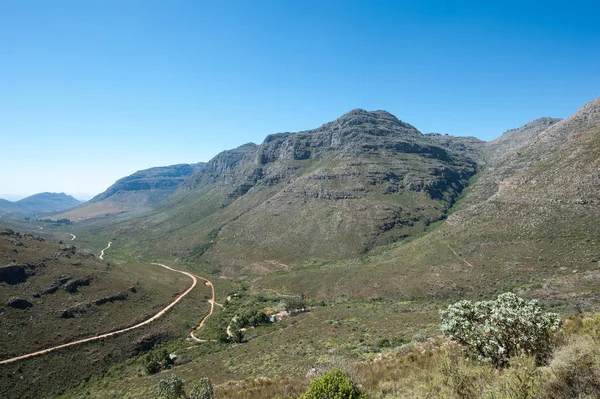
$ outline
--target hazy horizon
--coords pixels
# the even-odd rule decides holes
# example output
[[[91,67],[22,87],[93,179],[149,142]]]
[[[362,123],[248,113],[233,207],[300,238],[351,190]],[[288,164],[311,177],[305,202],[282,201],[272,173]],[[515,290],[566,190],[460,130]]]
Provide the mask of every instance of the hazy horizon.
[[[43,192],[79,193],[89,197],[98,194],[122,177],[150,167],[207,161],[220,152],[248,142],[260,143],[270,133],[313,129],[355,108],[386,110],[425,133],[436,132],[487,140],[542,116],[565,118],[600,94],[600,53],[592,51],[600,40],[594,17],[600,6],[593,2],[545,5],[509,1],[496,4],[436,1],[424,3],[387,2],[363,3],[305,1],[301,3],[243,2],[196,3],[35,1],[6,3],[0,28],[0,47],[6,55],[0,67],[3,82],[0,97],[0,131],[7,139],[3,142],[4,156],[0,158],[0,190],[13,199]]]

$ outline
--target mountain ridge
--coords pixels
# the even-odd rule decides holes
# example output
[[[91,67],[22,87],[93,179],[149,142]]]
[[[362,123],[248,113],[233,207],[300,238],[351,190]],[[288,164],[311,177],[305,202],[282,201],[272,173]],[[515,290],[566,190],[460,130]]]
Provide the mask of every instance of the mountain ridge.
[[[73,197],[64,193],[58,193],[44,192],[42,193],[35,194],[14,202],[2,199],[0,199],[0,213],[18,215],[26,215],[45,214],[65,210],[81,204],[81,202]]]
[[[118,215],[133,211],[138,212],[143,211],[173,194],[186,177],[203,168],[204,162],[193,164],[183,164],[155,167],[138,171],[128,176],[122,178],[86,203],[79,207],[53,216],[54,219],[68,219],[74,221],[79,221],[102,217]]]
[[[384,111],[353,110],[315,129],[293,133],[268,134],[261,144],[248,143],[232,150],[223,151],[212,159],[199,171],[182,183],[179,190],[147,213],[122,223],[118,234],[145,235],[135,238],[147,243],[160,239],[170,241],[173,253],[212,264],[224,262],[231,265],[230,272],[243,270],[251,263],[276,258],[285,263],[304,256],[344,258],[361,254],[373,247],[422,232],[428,225],[444,218],[476,170],[475,151],[467,143],[482,144],[478,140],[446,136],[442,139],[421,133],[413,126]],[[156,245],[150,244],[143,252],[161,250]],[[289,223],[283,224],[277,221],[283,216]],[[235,254],[247,254],[247,259]]]

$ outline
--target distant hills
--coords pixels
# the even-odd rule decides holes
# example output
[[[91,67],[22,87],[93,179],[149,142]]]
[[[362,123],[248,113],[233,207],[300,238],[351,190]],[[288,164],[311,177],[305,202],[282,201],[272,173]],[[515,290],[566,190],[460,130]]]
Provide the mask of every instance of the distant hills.
[[[74,221],[78,221],[113,215],[135,210],[139,211],[147,209],[150,205],[154,204],[166,198],[175,192],[180,184],[202,168],[204,163],[182,164],[160,167],[156,167],[136,172],[129,176],[120,179],[102,193],[93,198],[82,206],[65,213],[54,215],[54,219],[66,218]]]
[[[0,215],[7,216],[19,216],[44,214],[66,210],[81,204],[81,202],[73,197],[64,193],[52,193],[46,192],[33,195],[15,202],[0,199]]]

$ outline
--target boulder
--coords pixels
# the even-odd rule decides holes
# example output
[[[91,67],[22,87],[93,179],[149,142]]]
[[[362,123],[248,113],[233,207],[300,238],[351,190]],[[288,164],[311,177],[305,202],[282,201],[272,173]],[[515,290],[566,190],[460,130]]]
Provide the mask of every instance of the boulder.
[[[12,298],[8,301],[7,305],[10,307],[17,309],[25,309],[29,308],[33,306],[33,304],[25,299],[21,298]]]
[[[77,291],[78,287],[83,286],[88,286],[90,283],[92,279],[90,278],[82,278],[84,279],[79,279],[70,281],[65,284],[63,288],[69,293],[73,293]]]
[[[5,282],[9,284],[17,284],[26,281],[28,277],[24,266],[20,265],[13,265],[9,266],[0,267],[0,282]]]

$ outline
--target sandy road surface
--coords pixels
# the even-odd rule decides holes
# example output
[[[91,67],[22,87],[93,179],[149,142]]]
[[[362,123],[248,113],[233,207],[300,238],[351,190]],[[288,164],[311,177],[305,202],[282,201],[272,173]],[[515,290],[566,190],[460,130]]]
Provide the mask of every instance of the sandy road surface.
[[[0,364],[6,364],[25,359],[41,355],[60,349],[85,343],[99,340],[127,332],[139,328],[152,322],[161,317],[184,297],[189,294],[197,284],[197,278],[191,273],[175,269],[166,265],[157,263],[151,263],[154,265],[160,266],[169,270],[184,274],[192,279],[192,285],[184,292],[180,295],[166,307],[149,319],[133,326],[112,332],[88,338],[78,340],[39,351],[16,357],[0,361]],[[204,322],[212,313],[212,306],[211,308],[211,313],[204,318],[198,328],[202,326]],[[214,286],[213,288],[213,299],[214,297]]]
[[[194,335],[195,331],[201,328],[209,317],[213,314],[215,302],[215,292],[213,283],[207,279],[198,276],[194,276],[200,279],[205,281],[205,285],[209,286],[211,287],[212,297],[208,302],[210,303],[210,310],[209,312],[194,329],[190,332],[190,336],[194,341],[199,342],[207,342],[207,340],[202,340],[198,338]]]
[[[72,236],[71,241],[75,240],[76,236],[74,234],[70,233],[68,234]]]
[[[99,259],[103,260],[104,252],[108,249],[109,249],[112,243],[113,242],[109,242],[106,248],[105,248],[101,250],[101,255],[100,253]]]

